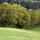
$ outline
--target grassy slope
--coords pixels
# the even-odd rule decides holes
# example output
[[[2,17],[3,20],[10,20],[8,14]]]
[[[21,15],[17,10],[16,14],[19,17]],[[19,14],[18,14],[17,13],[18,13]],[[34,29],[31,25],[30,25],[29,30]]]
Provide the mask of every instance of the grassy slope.
[[[40,40],[40,31],[39,33],[37,32],[26,30],[17,29],[9,28],[0,28],[0,40]]]

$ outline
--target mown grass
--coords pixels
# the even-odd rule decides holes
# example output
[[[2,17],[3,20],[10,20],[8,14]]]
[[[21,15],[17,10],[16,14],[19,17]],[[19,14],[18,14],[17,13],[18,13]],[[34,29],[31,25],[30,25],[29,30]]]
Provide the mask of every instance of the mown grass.
[[[35,32],[31,30],[32,31],[28,30],[25,30],[12,28],[0,28],[0,40],[40,40],[40,32]]]

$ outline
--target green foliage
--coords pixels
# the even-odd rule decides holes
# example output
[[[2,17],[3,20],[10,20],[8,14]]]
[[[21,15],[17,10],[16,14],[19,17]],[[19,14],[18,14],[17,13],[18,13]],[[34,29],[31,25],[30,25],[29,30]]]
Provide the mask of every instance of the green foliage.
[[[40,25],[40,9],[35,9],[37,10],[31,10],[27,11],[31,14],[31,25]]]
[[[15,4],[11,4],[13,5],[6,3],[4,3],[0,5],[0,26],[9,26],[19,28],[28,29],[33,28],[30,26],[36,25],[40,25],[40,9],[33,10],[31,9],[27,10],[26,8],[22,7],[18,4],[19,5]]]
[[[1,14],[0,19],[0,25],[6,26],[7,25],[11,25],[12,27],[16,26],[18,28],[27,28],[30,24],[30,16],[25,8],[20,6],[21,5],[14,4],[12,5],[7,3],[3,3],[2,5],[1,3],[0,10],[0,16]]]
[[[20,6],[19,4],[18,7],[17,4],[11,6],[14,8],[12,8],[14,13],[13,17],[14,16],[16,19],[17,21],[16,26],[19,28],[28,28],[30,24],[30,16],[27,11],[27,9],[25,9],[25,8]]]

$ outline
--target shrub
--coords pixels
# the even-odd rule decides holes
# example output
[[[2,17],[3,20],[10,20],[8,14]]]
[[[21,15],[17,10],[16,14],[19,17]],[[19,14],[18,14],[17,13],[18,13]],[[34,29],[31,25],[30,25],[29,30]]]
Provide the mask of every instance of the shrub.
[[[40,9],[36,9],[36,10],[31,9],[27,10],[26,8],[22,7],[18,4],[19,5],[15,4],[11,4],[13,5],[6,3],[4,3],[0,5],[0,26],[9,26],[19,28],[28,29],[32,28],[33,25],[40,25]]]
[[[0,15],[0,24],[2,25],[6,25],[10,24],[12,14],[10,13],[12,12],[11,9],[11,5],[7,3],[3,3],[2,5],[1,3],[0,13],[1,17]]]
[[[40,9],[32,10],[33,9],[29,10],[28,11],[28,12],[31,16],[31,24],[29,25],[39,25],[40,23]]]
[[[17,4],[13,4],[13,5],[7,3],[3,3],[2,5],[1,3],[0,10],[0,16],[1,14],[0,19],[0,25],[4,26],[8,26],[11,25],[12,27],[16,26],[18,28],[28,28],[30,24],[30,17],[29,13],[28,13],[26,8],[22,7],[18,4],[17,6]]]
[[[16,5],[12,5],[14,12],[14,16],[17,20],[17,22],[16,26],[19,28],[29,28],[30,22],[30,15],[28,13],[26,8],[19,6],[21,5],[16,6],[18,5],[14,6]]]

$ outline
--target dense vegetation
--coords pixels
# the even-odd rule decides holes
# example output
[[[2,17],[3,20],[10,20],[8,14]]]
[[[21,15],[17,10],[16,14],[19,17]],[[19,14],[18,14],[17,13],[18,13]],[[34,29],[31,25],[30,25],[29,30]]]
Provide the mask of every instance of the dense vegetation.
[[[27,8],[22,7],[19,3],[18,5],[16,4],[11,4],[13,5],[6,3],[4,3],[0,5],[0,28],[2,26],[6,27],[4,26],[9,26],[18,28],[29,29],[36,25],[40,25],[40,9],[34,9],[36,10],[31,9],[27,10]]]
[[[20,4],[26,8],[29,9],[36,9],[40,8],[40,0],[0,0],[0,3],[7,2],[12,4],[15,3]],[[38,2],[35,2],[36,1]]]
[[[40,9],[40,1],[38,2],[33,1],[35,2],[30,1],[32,2],[28,1],[23,1],[22,0],[21,5],[28,9]]]

